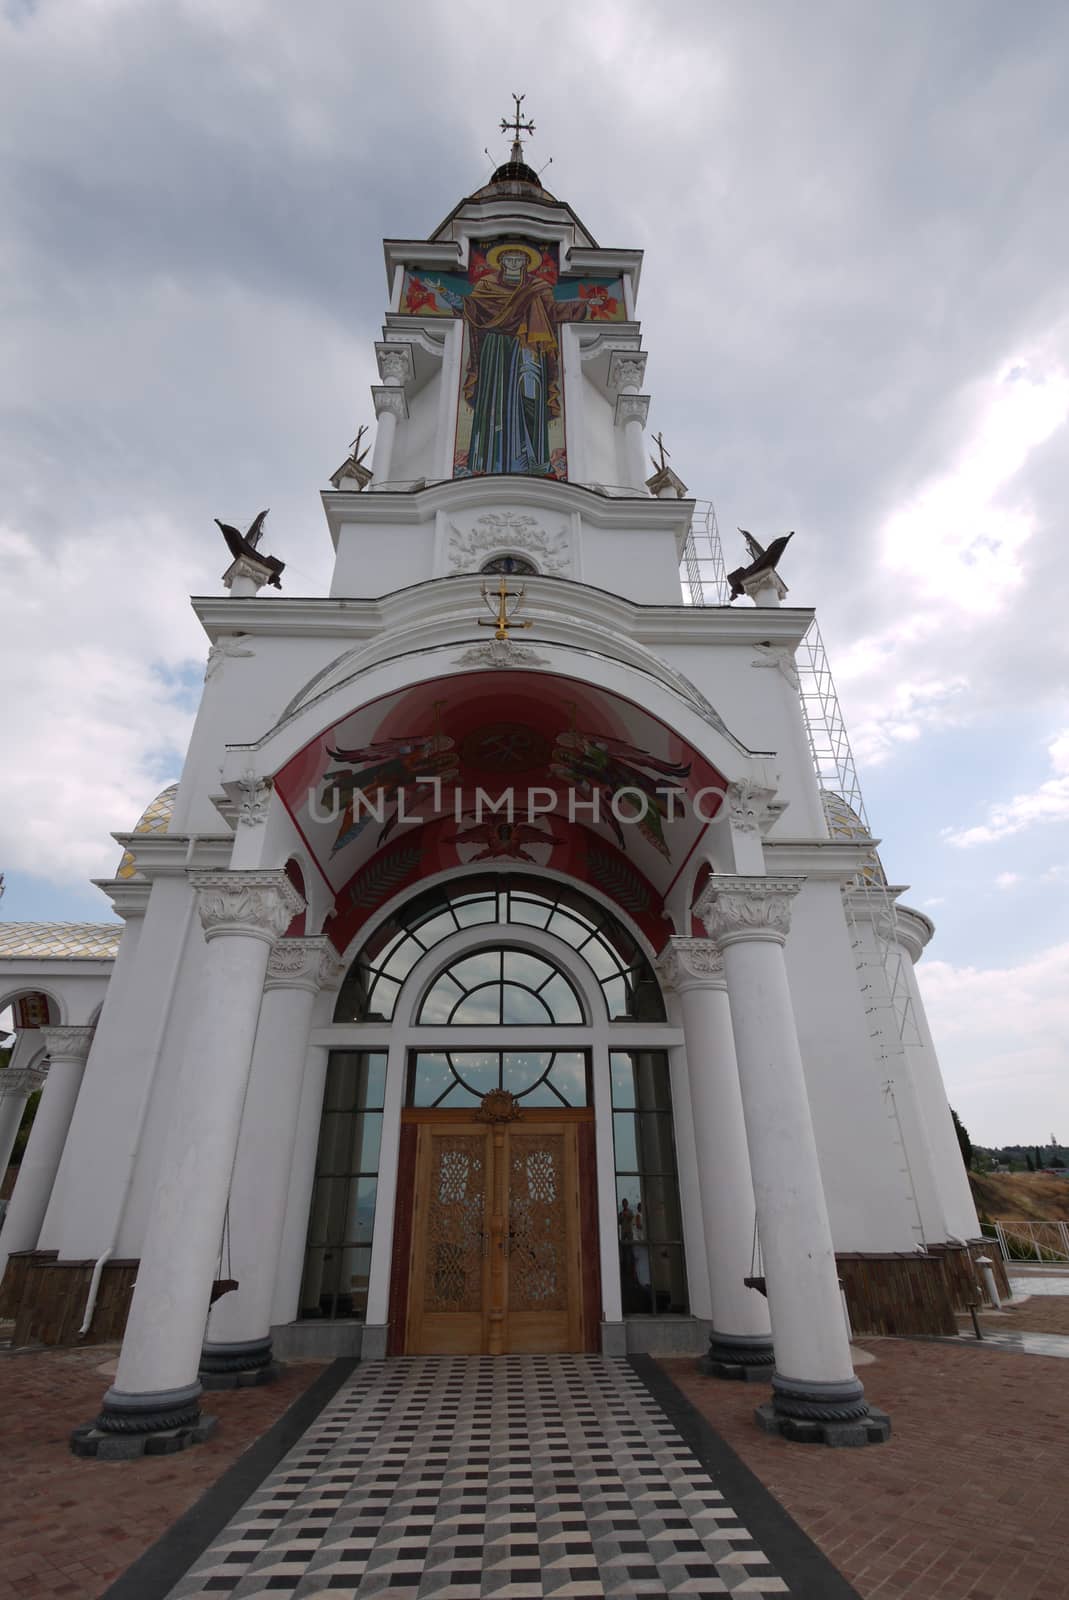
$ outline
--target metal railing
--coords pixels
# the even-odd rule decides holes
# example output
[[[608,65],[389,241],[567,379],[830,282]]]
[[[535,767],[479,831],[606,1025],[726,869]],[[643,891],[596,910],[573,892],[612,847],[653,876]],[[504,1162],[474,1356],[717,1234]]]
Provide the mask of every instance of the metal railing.
[[[1048,1264],[1069,1264],[1069,1223],[1057,1220],[1047,1221],[997,1221],[984,1227],[993,1227],[1004,1261],[1033,1262]]]

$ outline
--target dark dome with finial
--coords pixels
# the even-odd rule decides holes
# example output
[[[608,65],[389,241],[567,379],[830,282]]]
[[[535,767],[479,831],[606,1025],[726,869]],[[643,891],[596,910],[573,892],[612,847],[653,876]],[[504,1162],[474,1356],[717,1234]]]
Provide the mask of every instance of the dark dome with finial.
[[[540,176],[529,166],[524,162],[513,159],[498,168],[492,175],[491,184],[504,183],[528,183],[541,189]]]

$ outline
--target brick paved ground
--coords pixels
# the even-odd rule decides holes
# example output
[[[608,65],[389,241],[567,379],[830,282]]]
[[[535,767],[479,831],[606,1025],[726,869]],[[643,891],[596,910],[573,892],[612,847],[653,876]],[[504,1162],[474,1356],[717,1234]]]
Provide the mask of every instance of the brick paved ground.
[[[1000,1332],[1023,1331],[1069,1335],[1069,1296],[1037,1296],[1031,1296],[1018,1306],[1007,1306],[1001,1313],[979,1313],[982,1328]],[[971,1320],[967,1314],[959,1318],[959,1325],[964,1332],[971,1332]]]
[[[207,1409],[221,1420],[212,1440],[178,1455],[115,1463],[80,1460],[69,1453],[69,1430],[93,1417],[110,1378],[96,1369],[115,1356],[115,1350],[99,1346],[90,1349],[45,1351],[0,1357],[0,1600],[27,1600],[38,1595],[93,1600],[182,1514],[260,1434],[267,1430],[323,1369],[319,1363],[289,1365],[278,1382],[255,1389],[211,1394]]]
[[[751,1422],[755,1387],[700,1378],[688,1359],[663,1360],[665,1370],[866,1600],[1052,1600],[1069,1592],[1069,1374],[1065,1360],[946,1343],[870,1339],[857,1342],[878,1359],[860,1370],[869,1398],[892,1416],[894,1434],[887,1444],[857,1452],[794,1445],[760,1434]]]

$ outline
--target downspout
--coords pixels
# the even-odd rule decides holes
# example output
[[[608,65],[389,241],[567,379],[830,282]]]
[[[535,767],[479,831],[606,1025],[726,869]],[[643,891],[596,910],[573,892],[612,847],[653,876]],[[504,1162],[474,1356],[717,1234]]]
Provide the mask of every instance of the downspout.
[[[114,1255],[133,1180],[136,1159],[145,1125],[151,1098],[151,1080],[142,1097],[135,1137],[129,1153],[127,1171],[110,1242],[105,1251],[94,1262],[83,1319],[76,1336],[79,1340],[89,1333],[94,1314],[104,1267]],[[181,947],[184,951],[195,900],[191,898],[187,911]],[[190,867],[198,836],[190,835],[185,861],[186,868]],[[168,1020],[178,978],[175,970],[167,1011]]]

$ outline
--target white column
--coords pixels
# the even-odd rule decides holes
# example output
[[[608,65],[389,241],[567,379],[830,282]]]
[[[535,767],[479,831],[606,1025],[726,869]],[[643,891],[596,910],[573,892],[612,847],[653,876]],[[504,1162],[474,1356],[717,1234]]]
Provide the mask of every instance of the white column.
[[[641,494],[648,494],[646,483],[646,459],[643,435],[649,408],[649,396],[625,390],[617,398],[614,417],[615,425],[623,428],[624,440],[624,459],[626,471],[626,486]]]
[[[281,938],[270,954],[229,1195],[229,1259],[222,1263],[238,1282],[238,1289],[221,1297],[210,1311],[199,1374],[206,1388],[230,1387],[275,1376],[270,1337],[271,1313],[312,1011],[321,983],[333,979],[338,967],[330,941],[324,937]]]
[[[371,387],[377,422],[376,435],[372,459],[373,485],[377,488],[390,481],[397,424],[399,419],[408,419],[408,408],[405,386],[415,372],[411,345],[385,342],[376,345],[376,354],[383,385]]]
[[[189,872],[209,949],[180,1074],[173,1120],[161,1155],[158,1179],[146,1223],[141,1260],[114,1385],[107,1392],[97,1426],[105,1432],[144,1434],[184,1427],[197,1422],[201,1387],[197,1375],[270,949],[305,903],[282,870],[196,871]]]
[[[790,922],[790,904],[805,878],[713,875],[694,908],[721,949],[730,1004],[776,1362],[771,1405],[757,1409],[760,1425],[794,1438],[859,1444],[885,1437],[890,1425],[869,1410],[854,1372],[842,1310],[834,1252],[783,953]]]
[[[30,1095],[43,1087],[47,1073],[41,1068],[9,1068],[0,1073],[0,1178],[6,1172],[25,1110]]]
[[[329,1052],[325,1047],[314,1045],[307,1049],[289,1174],[284,1223],[279,1251],[270,1321],[272,1326],[286,1325],[297,1317],[307,1241],[308,1228]]]
[[[94,1030],[91,1026],[44,1027],[40,1032],[49,1056],[47,1076],[4,1223],[0,1256],[0,1279],[10,1253],[35,1249],[73,1115]]]
[[[722,956],[712,940],[677,936],[671,939],[659,965],[665,982],[678,992],[681,1003],[711,1298],[713,1326],[708,1357],[701,1368],[714,1377],[769,1380],[774,1359],[767,1300],[758,1290],[746,1287],[745,1278],[753,1275],[755,1208],[742,1099]]]

